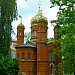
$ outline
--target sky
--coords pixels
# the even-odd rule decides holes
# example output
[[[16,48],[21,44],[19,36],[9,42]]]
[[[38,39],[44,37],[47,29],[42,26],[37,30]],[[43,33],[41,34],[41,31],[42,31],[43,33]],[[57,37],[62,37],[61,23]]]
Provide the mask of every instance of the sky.
[[[18,14],[22,16],[22,23],[24,24],[25,28],[25,32],[31,32],[31,28],[30,30],[31,24],[31,19],[37,14],[38,10],[38,0],[26,0],[28,1],[22,0],[17,0],[17,4]],[[53,20],[57,19],[56,14],[57,16],[58,7],[56,7],[50,8],[51,4],[50,5],[50,0],[41,0],[41,7],[40,5],[42,12],[42,13],[48,20],[48,38],[54,37],[53,36],[54,32],[53,31],[53,27],[54,29],[53,25],[51,25],[50,21]],[[19,17],[18,20],[13,21],[12,24],[13,28],[16,34],[17,32],[17,26],[20,22],[20,21]]]

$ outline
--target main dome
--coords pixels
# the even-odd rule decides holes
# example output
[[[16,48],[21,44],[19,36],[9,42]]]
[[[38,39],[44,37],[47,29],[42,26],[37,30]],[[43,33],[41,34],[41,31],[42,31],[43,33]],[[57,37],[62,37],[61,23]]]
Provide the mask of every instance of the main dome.
[[[48,24],[48,22],[47,18],[43,16],[41,10],[39,8],[38,14],[31,19],[31,24],[32,26],[36,24],[37,22],[41,22],[42,21]]]

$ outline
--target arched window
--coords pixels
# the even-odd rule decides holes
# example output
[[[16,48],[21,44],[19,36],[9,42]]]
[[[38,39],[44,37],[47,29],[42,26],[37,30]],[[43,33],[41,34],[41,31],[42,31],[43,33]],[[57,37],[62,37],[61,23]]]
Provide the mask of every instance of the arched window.
[[[20,30],[20,35],[21,37],[22,33]]]
[[[54,73],[54,64],[52,63],[50,63],[49,69],[50,67],[49,71],[50,69],[50,74],[53,75],[54,75],[55,71]]]
[[[28,53],[28,58],[30,61],[30,53]]]
[[[53,61],[53,51],[51,50],[49,51],[48,52],[48,59],[49,61]]]
[[[23,60],[25,56],[23,52],[22,54],[22,58]]]
[[[53,65],[51,65],[50,68],[51,70],[51,74],[53,74]]]

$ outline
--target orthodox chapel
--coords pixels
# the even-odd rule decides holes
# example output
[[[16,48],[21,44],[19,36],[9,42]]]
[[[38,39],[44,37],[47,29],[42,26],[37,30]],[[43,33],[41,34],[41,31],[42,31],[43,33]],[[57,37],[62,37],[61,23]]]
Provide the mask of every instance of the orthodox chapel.
[[[24,43],[24,31],[25,27],[22,23],[22,20],[20,23],[17,27],[17,39],[16,54],[16,59],[17,57],[20,61],[20,66],[19,64],[20,69],[19,71],[19,75],[58,75],[57,72],[58,67],[59,69],[58,63],[59,63],[61,59],[62,58],[57,55],[55,55],[54,56],[53,51],[56,47],[60,45],[61,44],[57,42],[55,43],[49,43],[47,44],[44,39],[48,38],[47,37],[48,23],[48,22],[47,18],[42,15],[42,10],[41,12],[40,7],[39,5],[38,12],[31,20],[31,40],[28,42]],[[54,39],[55,39],[59,38],[55,35],[56,33],[56,29],[60,27],[57,25],[54,27]]]

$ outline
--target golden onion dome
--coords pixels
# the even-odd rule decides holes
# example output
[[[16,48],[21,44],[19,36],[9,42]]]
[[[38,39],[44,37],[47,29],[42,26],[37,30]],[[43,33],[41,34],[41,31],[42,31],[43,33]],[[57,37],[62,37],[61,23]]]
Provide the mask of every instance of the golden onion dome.
[[[22,17],[19,19],[21,19],[20,24],[19,23],[17,27],[24,27],[24,25],[22,23]]]
[[[47,18],[42,15],[42,11],[40,10],[40,6],[39,6],[37,15],[32,18],[31,20],[31,24],[32,26],[36,25],[37,22],[42,22],[40,21],[47,23],[48,25],[48,21]]]
[[[16,27],[24,27],[24,26],[21,21],[20,24]]]
[[[38,14],[32,18],[31,21],[31,25],[38,23],[36,22],[41,22],[42,21],[46,23],[48,23],[48,21],[46,17],[45,17],[41,14],[42,15]]]

